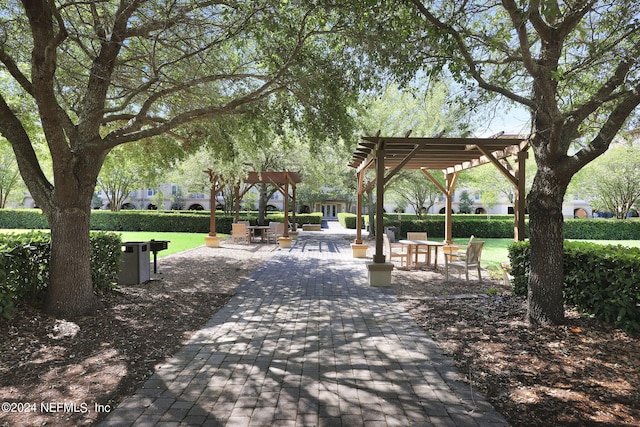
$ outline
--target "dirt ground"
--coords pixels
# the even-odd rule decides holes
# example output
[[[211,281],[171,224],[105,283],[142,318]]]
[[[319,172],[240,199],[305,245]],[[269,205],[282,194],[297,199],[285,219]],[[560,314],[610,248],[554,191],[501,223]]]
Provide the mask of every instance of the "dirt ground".
[[[12,321],[0,320],[0,394],[3,403],[0,419],[1,426],[29,426],[46,425],[65,426],[92,425],[149,377],[157,364],[169,357],[228,300],[236,285],[273,252],[273,245],[226,245],[224,250],[200,248],[160,260],[161,274],[155,275],[149,284],[124,287],[101,296],[105,306],[97,315],[68,322],[49,317],[30,307],[21,307]],[[606,325],[567,309],[567,323],[563,326],[532,329],[524,322],[526,310],[525,301],[510,295],[510,289],[499,280],[466,281],[455,278],[446,283],[440,271],[394,269],[392,286],[418,324],[433,337],[445,353],[454,359],[461,375],[473,390],[483,394],[513,426],[600,425],[640,425],[640,340]],[[200,276],[194,287],[193,274]]]

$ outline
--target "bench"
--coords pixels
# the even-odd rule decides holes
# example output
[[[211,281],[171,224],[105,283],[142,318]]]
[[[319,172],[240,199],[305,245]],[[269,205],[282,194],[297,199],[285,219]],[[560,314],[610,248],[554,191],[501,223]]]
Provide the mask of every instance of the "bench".
[[[321,224],[303,224],[302,227],[303,231],[321,231]]]

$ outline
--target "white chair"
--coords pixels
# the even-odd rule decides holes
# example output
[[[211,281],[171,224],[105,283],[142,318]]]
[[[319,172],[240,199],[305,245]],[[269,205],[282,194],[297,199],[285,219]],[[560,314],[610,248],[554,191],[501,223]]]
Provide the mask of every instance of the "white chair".
[[[233,242],[240,240],[246,241],[246,243],[250,243],[250,235],[248,230],[246,224],[242,223],[232,223],[232,235],[231,237]]]
[[[430,251],[429,246],[425,245],[415,245],[415,256],[416,264],[418,263],[418,259],[420,255],[425,255],[425,263],[430,263]],[[426,232],[407,232],[407,240],[428,240]]]
[[[480,241],[472,241],[466,248],[464,253],[459,252],[445,253],[445,263],[446,279],[448,282],[449,276],[449,268],[458,269],[460,273],[464,270],[467,282],[469,281],[469,269],[476,269],[478,274],[479,281],[482,281],[480,261],[484,242]]]
[[[394,258],[400,258],[401,266],[404,264],[409,265],[410,261],[410,254],[407,249],[409,249],[404,245],[391,243],[387,234],[383,234],[384,249],[385,255],[389,256],[388,257],[392,263]]]

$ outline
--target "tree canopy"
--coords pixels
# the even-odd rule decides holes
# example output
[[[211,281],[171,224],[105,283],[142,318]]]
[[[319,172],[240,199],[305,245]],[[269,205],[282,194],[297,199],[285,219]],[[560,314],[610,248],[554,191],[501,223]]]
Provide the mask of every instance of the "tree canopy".
[[[93,310],[95,302],[91,287],[88,236],[90,207],[98,175],[108,153],[119,145],[169,134],[185,143],[205,137],[219,144],[225,139],[225,120],[218,121],[218,133],[211,134],[198,123],[223,117],[244,117],[253,120],[286,117],[292,124],[308,129],[310,133],[339,134],[349,126],[348,106],[354,101],[358,86],[368,83],[363,73],[356,71],[356,59],[349,53],[340,34],[348,23],[331,10],[312,2],[268,0],[259,2],[233,1],[220,2],[131,0],[92,2],[69,0],[7,1],[0,17],[0,70],[11,79],[0,88],[0,133],[11,143],[25,184],[48,219],[52,230],[51,272],[47,308],[52,313],[73,317]],[[52,163],[52,175],[47,174],[35,151],[33,135],[28,132],[33,112],[37,115]]]

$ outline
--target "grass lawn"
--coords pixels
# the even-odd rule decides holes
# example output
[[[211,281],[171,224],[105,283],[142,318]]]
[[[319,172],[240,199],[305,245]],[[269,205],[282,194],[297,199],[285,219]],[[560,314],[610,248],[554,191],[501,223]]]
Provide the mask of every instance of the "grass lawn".
[[[509,261],[507,248],[513,242],[513,238],[475,238],[479,241],[484,241],[485,243],[482,251],[481,264],[486,268],[492,270],[496,270],[500,268],[500,263]],[[465,245],[468,243],[468,239],[461,238],[453,239],[454,244]]]
[[[167,232],[131,232],[128,231],[124,232],[115,232],[120,234],[123,242],[133,242],[148,241],[152,239],[159,240],[169,240],[168,249],[158,252],[158,258],[200,246],[204,245],[204,238],[207,234],[191,233]]]
[[[486,268],[493,270],[499,270],[501,262],[508,262],[508,247],[514,240],[510,238],[477,238],[477,240],[485,242],[482,253],[481,264]],[[640,240],[580,240],[570,239],[573,241],[580,241],[594,243],[602,245],[620,245],[630,247],[640,247]],[[468,239],[454,239],[454,244],[465,245],[468,243]]]
[[[158,252],[159,258],[175,253],[203,245],[206,234],[194,233],[162,232],[125,232],[115,231],[121,235],[122,242],[148,241],[152,239],[159,240],[170,240],[167,250]],[[22,233],[32,231],[25,229],[0,229],[0,233]],[[227,235],[221,234],[217,236],[224,237]],[[40,230],[38,231],[48,232],[48,230]]]

